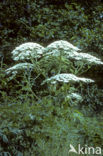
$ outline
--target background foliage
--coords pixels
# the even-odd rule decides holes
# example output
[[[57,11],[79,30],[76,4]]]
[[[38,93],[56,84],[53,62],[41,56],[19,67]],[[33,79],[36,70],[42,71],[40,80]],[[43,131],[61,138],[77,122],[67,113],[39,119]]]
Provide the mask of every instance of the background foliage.
[[[20,0],[12,1],[14,0],[9,1],[1,0],[0,5],[0,28],[1,32],[0,36],[1,40],[1,48],[0,50],[3,55],[4,53],[5,62],[8,63],[12,63],[12,62],[9,56],[11,51],[16,46],[28,41],[31,41],[39,43],[45,46],[51,42],[59,39],[66,40],[79,47],[86,51],[93,52],[93,54],[103,55],[102,50],[103,52],[103,39],[102,41],[103,35],[102,31],[103,29],[103,12],[102,7],[103,9],[103,4],[100,0],[80,1],[73,0],[69,1],[53,0],[54,1],[48,0],[50,1],[44,0],[35,1],[29,0]]]

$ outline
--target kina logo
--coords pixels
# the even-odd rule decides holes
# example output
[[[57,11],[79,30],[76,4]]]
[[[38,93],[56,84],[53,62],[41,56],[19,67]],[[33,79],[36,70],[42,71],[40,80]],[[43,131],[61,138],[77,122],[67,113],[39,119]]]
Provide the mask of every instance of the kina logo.
[[[70,148],[69,153],[71,152],[76,153],[78,153],[74,147],[72,147],[74,146],[70,144]]]
[[[99,155],[101,156],[102,152],[102,149],[99,147],[94,147],[96,148],[92,147],[89,147],[86,145],[83,147],[82,148],[80,144],[78,144],[78,149],[76,150],[72,144],[70,144],[70,148],[69,153],[73,152],[74,153],[79,154],[77,155],[81,154],[86,155],[84,154],[88,154],[92,155],[90,154]]]

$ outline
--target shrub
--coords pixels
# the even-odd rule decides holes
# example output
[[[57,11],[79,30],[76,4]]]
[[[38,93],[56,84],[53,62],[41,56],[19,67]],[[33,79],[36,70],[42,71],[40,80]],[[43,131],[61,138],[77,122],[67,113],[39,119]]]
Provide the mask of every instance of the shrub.
[[[44,54],[43,57],[38,60],[33,58],[29,61],[32,63],[19,63],[5,70],[5,72],[3,75],[3,67],[0,74],[1,76],[0,82],[1,86],[0,118],[0,154],[11,155],[15,156],[18,155],[32,155],[38,156],[55,155],[67,156],[69,151],[69,145],[72,144],[76,148],[78,144],[85,145],[91,145],[94,147],[103,147],[102,120],[102,115],[94,111],[96,108],[102,105],[100,90],[96,89],[97,86],[94,81],[88,78],[83,78],[77,75],[86,71],[92,67],[92,65],[86,66],[84,71],[83,69],[84,67],[82,61],[78,64],[75,64],[74,60],[69,60],[65,55],[65,46],[64,48],[64,52],[62,48],[62,55],[54,56],[48,56]],[[98,100],[91,103],[96,93]],[[50,83],[52,79],[56,83]],[[99,60],[101,67],[102,62]],[[57,53],[59,50],[57,47]],[[93,90],[94,83],[95,85]]]

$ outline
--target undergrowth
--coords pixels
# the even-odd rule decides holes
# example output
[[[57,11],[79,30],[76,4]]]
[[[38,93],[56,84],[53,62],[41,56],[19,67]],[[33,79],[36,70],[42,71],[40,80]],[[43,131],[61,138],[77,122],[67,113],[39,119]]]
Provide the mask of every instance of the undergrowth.
[[[58,73],[70,73],[70,72],[79,74],[80,70],[77,71],[76,72],[72,62],[68,62],[65,58],[56,58],[51,57],[49,61],[44,58],[37,62],[33,62],[34,66],[33,71],[19,73],[13,79],[9,79],[9,78],[5,72],[5,66],[2,64],[0,71],[0,155],[11,156],[69,156],[73,156],[73,153],[69,153],[70,145],[71,143],[76,149],[78,144],[81,144],[82,147],[86,145],[94,147],[99,147],[103,148],[103,134],[102,111],[100,114],[100,108],[102,104],[101,95],[102,91],[97,88],[97,85],[93,86],[89,86],[86,88],[81,84],[77,85],[73,84],[64,84],[60,85],[56,84],[52,85],[49,84],[41,85],[44,80],[49,77]],[[75,93],[80,93],[83,98],[82,102],[68,98],[68,94]],[[94,102],[92,102],[93,98],[96,95]],[[98,106],[98,112],[95,111]],[[77,69],[82,69],[81,66]]]

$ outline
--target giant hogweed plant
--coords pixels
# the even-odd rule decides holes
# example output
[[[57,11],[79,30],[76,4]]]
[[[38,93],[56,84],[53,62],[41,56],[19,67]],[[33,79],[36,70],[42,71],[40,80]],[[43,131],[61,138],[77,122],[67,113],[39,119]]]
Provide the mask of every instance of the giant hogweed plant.
[[[44,51],[44,53],[41,58],[37,59],[33,58],[30,55],[29,63],[25,63],[25,59],[18,63],[12,67],[6,70],[6,79],[3,78],[6,84],[7,88],[2,86],[2,91],[8,95],[4,106],[2,103],[0,111],[1,120],[0,121],[0,148],[1,154],[10,155],[25,155],[41,156],[52,155],[57,156],[59,155],[68,156],[69,145],[72,144],[76,147],[79,143],[82,145],[88,144],[88,145],[92,144],[94,146],[102,146],[103,144],[102,140],[103,136],[102,131],[102,122],[95,117],[90,117],[85,116],[87,110],[85,106],[85,113],[81,106],[81,111],[78,106],[83,102],[82,92],[79,92],[80,88],[84,87],[90,83],[93,83],[93,80],[77,77],[80,73],[84,72],[83,68],[86,67],[84,63],[81,62],[80,57],[76,65],[72,57],[69,61],[65,54],[65,50],[56,48],[59,50],[54,49],[54,53],[57,52],[57,55],[52,55],[48,56],[48,53]],[[2,101],[4,103],[5,96],[2,95]],[[79,57],[76,52],[76,59]],[[88,68],[92,67],[89,63]]]

